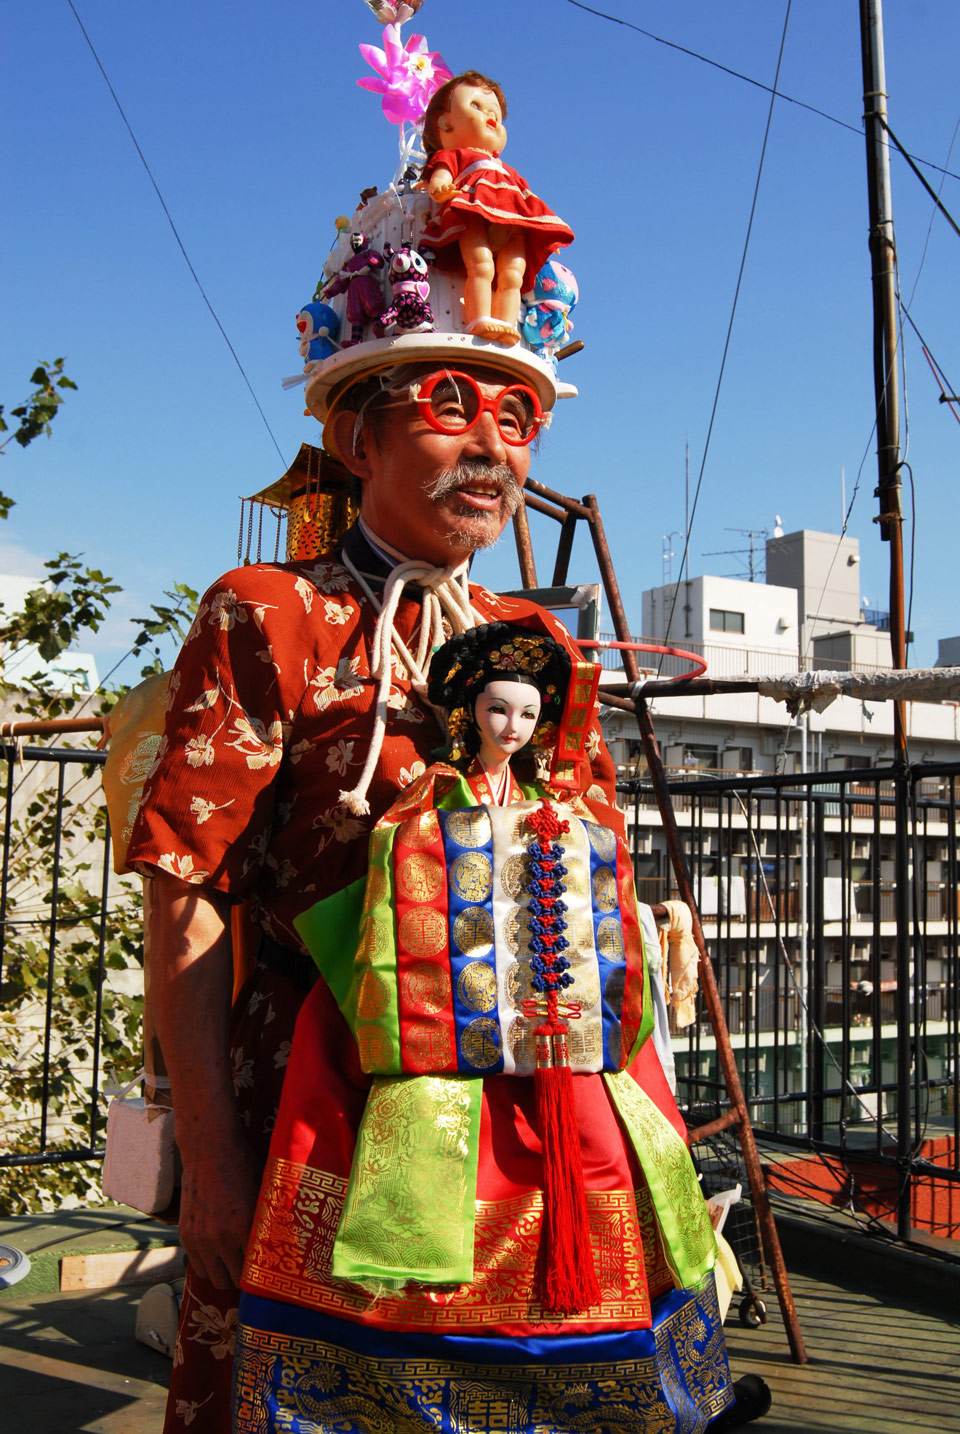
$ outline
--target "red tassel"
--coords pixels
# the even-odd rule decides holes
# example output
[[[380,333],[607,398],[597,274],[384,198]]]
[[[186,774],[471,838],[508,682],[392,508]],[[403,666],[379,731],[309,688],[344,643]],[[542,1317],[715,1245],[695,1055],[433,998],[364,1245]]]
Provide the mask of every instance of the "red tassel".
[[[572,1074],[568,1059],[565,1027],[557,1021],[536,1028],[537,1062],[535,1085],[544,1167],[544,1211],[539,1264],[542,1303],[547,1310],[570,1316],[600,1302],[600,1294],[590,1242],[579,1135],[576,1122]]]

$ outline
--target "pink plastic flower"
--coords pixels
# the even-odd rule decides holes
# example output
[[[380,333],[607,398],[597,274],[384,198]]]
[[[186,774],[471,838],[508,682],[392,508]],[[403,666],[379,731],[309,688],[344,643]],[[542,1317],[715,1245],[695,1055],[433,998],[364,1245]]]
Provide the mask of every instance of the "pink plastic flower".
[[[388,121],[395,124],[409,123],[416,124],[422,119],[430,99],[436,90],[453,75],[437,52],[428,52],[425,36],[412,34],[404,47],[400,42],[399,25],[387,25],[384,29],[384,49],[364,44],[359,46],[362,55],[376,73],[376,78],[363,77],[357,83],[363,88],[382,95],[383,113]]]

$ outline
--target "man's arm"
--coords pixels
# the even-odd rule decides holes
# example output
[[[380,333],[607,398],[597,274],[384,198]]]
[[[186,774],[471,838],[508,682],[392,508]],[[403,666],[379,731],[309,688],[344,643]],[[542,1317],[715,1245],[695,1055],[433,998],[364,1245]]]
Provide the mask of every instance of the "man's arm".
[[[191,885],[160,871],[152,878],[148,930],[150,955],[149,994],[157,1034],[171,1082],[176,1135],[183,1165],[180,1235],[193,1269],[221,1289],[238,1283],[259,1189],[260,1173],[237,1112],[230,1059],[230,1018],[232,983],[232,953],[229,925],[230,902],[219,893]]]

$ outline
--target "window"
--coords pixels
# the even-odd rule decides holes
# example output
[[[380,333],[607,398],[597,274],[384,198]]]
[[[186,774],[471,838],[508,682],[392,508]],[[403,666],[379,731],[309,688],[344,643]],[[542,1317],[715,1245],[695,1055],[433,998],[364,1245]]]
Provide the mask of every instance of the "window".
[[[745,621],[743,613],[729,610],[715,609],[710,609],[710,629],[714,631],[732,632],[743,634],[745,630]]]
[[[718,751],[717,747],[703,744],[691,743],[683,745],[683,766],[705,770],[713,770],[717,769]]]

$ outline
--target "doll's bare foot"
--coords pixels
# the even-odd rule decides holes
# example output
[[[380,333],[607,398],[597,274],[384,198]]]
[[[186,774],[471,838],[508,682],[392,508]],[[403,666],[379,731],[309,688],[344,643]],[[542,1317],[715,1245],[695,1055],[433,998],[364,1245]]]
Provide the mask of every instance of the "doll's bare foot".
[[[520,334],[515,327],[504,321],[487,316],[481,316],[470,322],[467,326],[467,332],[479,338],[488,340],[506,346],[512,346],[520,340]]]

